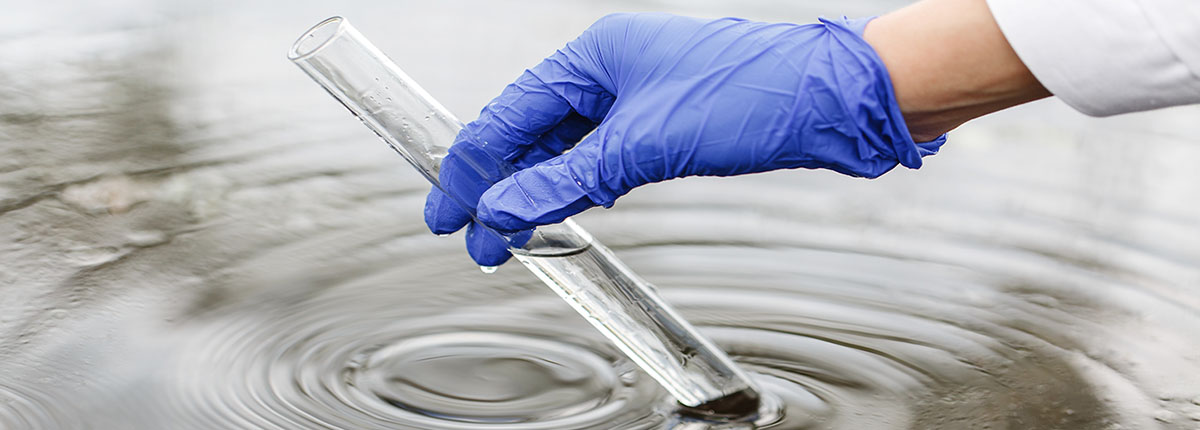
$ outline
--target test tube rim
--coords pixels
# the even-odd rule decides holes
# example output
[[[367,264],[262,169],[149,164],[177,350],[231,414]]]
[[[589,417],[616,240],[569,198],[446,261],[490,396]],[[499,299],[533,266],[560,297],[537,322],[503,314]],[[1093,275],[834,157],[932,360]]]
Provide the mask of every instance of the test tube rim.
[[[343,16],[333,16],[314,25],[306,31],[294,42],[288,55],[288,59],[294,61],[303,60],[315,55],[342,35],[346,30],[346,25],[342,25],[348,21]],[[336,25],[335,30],[330,34],[323,41],[313,48],[309,49],[304,49],[300,46],[305,43],[305,39],[311,35],[315,35],[318,30],[329,25]]]

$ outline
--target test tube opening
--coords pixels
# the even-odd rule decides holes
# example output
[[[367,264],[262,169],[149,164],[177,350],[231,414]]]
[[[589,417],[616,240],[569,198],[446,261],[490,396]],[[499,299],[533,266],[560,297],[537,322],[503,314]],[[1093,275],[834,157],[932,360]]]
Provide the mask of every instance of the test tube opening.
[[[295,61],[313,55],[322,49],[339,36],[346,30],[344,25],[345,19],[339,16],[334,16],[323,21],[313,26],[295,41],[288,55],[289,59]]]

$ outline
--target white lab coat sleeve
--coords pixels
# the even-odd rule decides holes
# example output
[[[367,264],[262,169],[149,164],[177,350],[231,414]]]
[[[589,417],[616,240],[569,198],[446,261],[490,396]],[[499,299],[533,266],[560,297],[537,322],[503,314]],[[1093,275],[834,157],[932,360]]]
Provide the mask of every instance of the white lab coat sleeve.
[[[1200,0],[986,0],[1003,33],[1017,54],[1040,82],[1051,92],[1071,106],[1087,115],[1104,116],[1200,102]]]

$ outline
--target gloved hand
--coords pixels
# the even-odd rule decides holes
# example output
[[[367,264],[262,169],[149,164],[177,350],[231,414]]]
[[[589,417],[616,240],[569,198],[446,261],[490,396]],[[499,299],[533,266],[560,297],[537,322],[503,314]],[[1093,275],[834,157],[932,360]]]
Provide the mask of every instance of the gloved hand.
[[[875,178],[899,164],[918,169],[922,156],[934,154],[946,138],[918,144],[909,136],[884,65],[861,35],[868,20],[823,21],[807,25],[760,23],[731,18],[707,20],[661,14],[616,14],[601,19],[564,48],[526,72],[483,109],[480,117],[466,126],[442,166],[441,178],[448,191],[476,204],[478,220],[498,230],[512,232],[557,222],[596,205],[610,207],[618,197],[641,185],[686,176],[727,176],[790,168],[825,168],[854,176]],[[454,232],[471,222],[470,215],[436,189],[428,195],[424,219],[437,234]],[[454,179],[469,166],[460,155],[482,151],[510,162],[519,170],[502,180],[503,174],[492,177],[493,185]],[[502,241],[474,225],[467,232],[467,249],[479,265],[499,265],[510,257]]]

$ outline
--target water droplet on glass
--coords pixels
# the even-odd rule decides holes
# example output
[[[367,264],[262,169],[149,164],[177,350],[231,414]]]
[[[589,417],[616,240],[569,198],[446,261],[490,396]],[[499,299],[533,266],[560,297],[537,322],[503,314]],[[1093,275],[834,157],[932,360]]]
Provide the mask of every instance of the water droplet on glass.
[[[494,273],[498,270],[498,266],[479,266],[480,270],[484,273],[486,274],[490,274]]]

